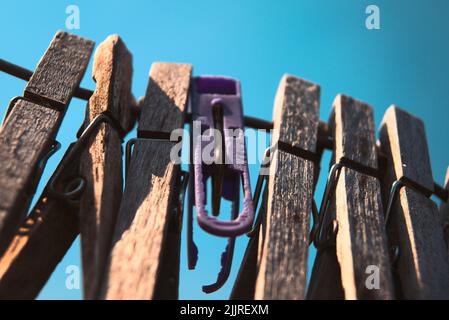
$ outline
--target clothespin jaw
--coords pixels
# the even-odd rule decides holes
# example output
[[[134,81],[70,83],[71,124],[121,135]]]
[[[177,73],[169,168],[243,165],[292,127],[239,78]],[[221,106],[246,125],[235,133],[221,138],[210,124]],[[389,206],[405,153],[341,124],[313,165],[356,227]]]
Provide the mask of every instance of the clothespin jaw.
[[[194,78],[192,85],[193,152],[193,167],[195,202],[198,224],[206,231],[217,236],[228,237],[235,237],[243,234],[250,230],[254,217],[254,210],[250,185],[245,144],[243,115],[240,83],[234,79],[222,77],[205,76]],[[222,198],[232,201],[236,201],[235,188],[240,186],[240,180],[242,181],[244,196],[243,209],[235,220],[221,221],[217,219],[220,209],[220,202]],[[214,216],[209,215],[205,208],[207,202],[206,197],[206,183],[208,178],[212,178],[212,209]]]

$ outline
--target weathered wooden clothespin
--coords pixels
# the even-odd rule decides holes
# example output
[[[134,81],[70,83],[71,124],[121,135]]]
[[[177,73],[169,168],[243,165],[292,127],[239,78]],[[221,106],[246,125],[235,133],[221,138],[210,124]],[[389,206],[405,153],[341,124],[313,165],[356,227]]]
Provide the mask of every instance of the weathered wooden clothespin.
[[[67,107],[83,76],[93,49],[93,42],[64,32],[58,32],[25,88],[24,96],[13,99],[0,132],[0,157],[6,165],[1,167],[0,190],[0,197],[3,201],[0,216],[0,235],[3,253],[0,259],[0,298],[32,299],[36,297],[63,256],[68,249],[78,233],[78,209],[62,199],[49,198],[48,193],[50,188],[48,184],[32,211],[25,219],[28,207],[48,157],[59,148],[59,144],[54,140]],[[64,165],[64,173],[57,182],[50,180],[58,188],[66,188],[69,181],[77,175],[78,167],[76,163],[68,167]],[[57,171],[63,170],[60,164]]]
[[[179,189],[180,166],[171,161],[170,152],[177,141],[169,141],[171,131],[184,127],[184,113],[187,103],[192,67],[187,64],[163,63],[154,63],[151,68],[147,93],[141,109],[137,137],[128,169],[124,193],[119,212],[113,239],[111,254],[105,271],[100,298],[113,299],[154,299],[161,298],[176,299],[178,295],[180,240],[180,229],[182,218],[176,193]]]
[[[110,251],[114,229],[122,196],[123,182],[122,153],[122,134],[128,132],[134,125],[131,108],[133,98],[131,93],[132,75],[132,56],[119,36],[113,35],[100,44],[95,53],[93,67],[93,78],[96,83],[96,88],[88,103],[86,119],[86,123],[91,123],[100,117],[105,116],[109,117],[117,123],[123,132],[119,132],[107,122],[100,123],[95,133],[89,138],[87,147],[80,160],[81,174],[85,181],[85,186],[80,202],[80,226],[83,269],[84,295],[86,299],[94,299],[98,297],[101,281]]]
[[[309,238],[310,214],[312,210],[314,188],[320,156],[317,152],[317,142],[319,119],[319,100],[320,86],[287,74],[282,78],[276,96],[273,115],[274,129],[269,155],[269,165],[268,186],[264,192],[266,199],[266,210],[260,210],[246,254],[253,257],[245,257],[245,262],[241,267],[231,298],[236,299],[303,299],[305,295]],[[246,277],[248,268],[255,271],[256,276]],[[253,252],[257,249],[257,262]]]
[[[394,299],[394,291],[385,226],[381,194],[380,176],[376,150],[375,129],[372,109],[369,105],[344,95],[339,95],[335,99],[329,125],[334,141],[333,162],[318,218],[320,222],[314,225],[315,229],[312,232],[318,250],[308,292],[308,299],[343,298],[347,300],[360,299]],[[379,278],[369,281],[370,274]]]
[[[387,171],[385,177],[385,188],[387,192],[388,204],[386,208],[386,220],[390,246],[396,249],[392,261],[395,272],[395,277],[399,280],[398,298],[413,299],[449,299],[449,259],[436,204],[429,198],[434,192],[434,184],[424,126],[422,121],[396,106],[391,106],[385,113],[381,127],[380,134],[381,149],[388,159]]]

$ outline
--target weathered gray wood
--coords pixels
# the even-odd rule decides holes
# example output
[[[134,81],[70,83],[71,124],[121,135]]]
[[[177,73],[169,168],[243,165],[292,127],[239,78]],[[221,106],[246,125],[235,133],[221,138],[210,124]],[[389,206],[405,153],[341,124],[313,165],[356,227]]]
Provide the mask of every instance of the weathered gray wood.
[[[93,42],[64,32],[58,32],[54,38],[25,89],[24,95],[37,101],[43,102],[59,109],[48,108],[40,104],[19,100],[16,104],[0,130],[0,191],[0,254],[4,251],[21,221],[23,220],[36,186],[31,180],[36,180],[40,178],[36,172],[37,165],[52,143],[56,135],[66,108],[75,90],[79,85],[86,69],[93,47]],[[42,95],[43,99],[37,98]]]
[[[446,244],[446,246],[448,250],[448,255],[449,253],[449,200],[445,203],[443,202],[440,207],[440,212],[441,224],[443,227],[444,236]],[[449,167],[447,170],[445,182],[445,187],[448,191],[449,189]]]
[[[108,299],[132,299],[177,298],[179,266],[179,247],[169,247],[170,242],[179,244],[180,229],[176,228],[170,236],[170,225],[178,219],[172,219],[177,202],[176,187],[178,179],[179,166],[170,161],[170,152],[174,142],[160,141],[138,140],[135,145],[127,178],[125,190],[118,217],[113,246],[104,281],[102,297]],[[154,63],[150,72],[150,81],[142,110],[139,126],[139,130],[144,130],[170,132],[183,126],[192,67],[186,64]],[[159,289],[165,285],[176,289],[161,291]],[[172,250],[177,250],[177,255],[171,256],[166,253]],[[173,260],[164,259],[168,256]]]
[[[266,226],[264,245],[261,254],[255,293],[255,299],[303,299],[305,294],[310,218],[314,186],[314,164],[310,161],[277,149],[272,156],[269,174]],[[319,118],[319,86],[287,74],[282,79],[276,96],[274,110],[274,128],[272,146],[276,145],[279,141],[291,146],[314,152],[316,147]]]
[[[83,77],[95,43],[75,35],[60,31],[55,36],[42,59],[41,59],[32,76],[26,86],[24,93],[25,97],[30,98],[37,102],[42,101],[42,104],[49,104],[56,107],[64,108],[69,104],[72,97]]]
[[[0,259],[0,299],[35,299],[49,278],[72,244],[79,232],[78,217],[79,207],[75,206],[56,198],[46,197],[46,187],[33,209],[14,236],[5,253]],[[75,161],[66,168],[54,186],[59,190],[72,178],[78,174],[78,167],[79,161]]]
[[[439,219],[436,204],[424,195],[408,187],[401,188],[388,224],[388,231],[390,243],[399,246],[399,256],[396,263],[397,273],[403,298],[410,299],[449,299],[449,262],[444,240],[442,228]],[[385,112],[380,132],[381,148],[388,158],[388,169],[385,180],[386,189],[395,180],[405,177],[433,192],[433,180],[424,126],[422,121],[396,106],[392,106]]]
[[[110,250],[116,220],[122,196],[123,181],[122,154],[122,145],[121,138],[114,128],[107,124],[101,124],[96,134],[91,138],[89,147],[83,155],[81,162],[81,173],[87,183],[80,204],[80,222],[84,291],[84,298],[89,299],[94,299],[98,296],[102,278]],[[96,89],[89,101],[86,119],[88,123],[102,113],[107,112],[121,123],[122,128],[131,128],[131,109],[132,57],[122,40],[117,35],[107,37],[96,50],[93,67],[93,77],[96,83]]]
[[[336,216],[338,227],[336,239],[336,252],[341,272],[340,276],[346,299],[392,299],[394,295],[394,288],[392,279],[382,203],[380,181],[375,177],[344,167],[341,171],[336,189]],[[378,168],[376,149],[375,130],[372,108],[364,103],[343,95],[338,95],[334,102],[331,128],[334,129],[335,159],[345,158],[363,166],[374,169]],[[376,285],[374,279],[368,279],[370,275],[379,276],[378,288],[368,288],[366,284]],[[375,266],[376,270],[370,270],[369,266]]]

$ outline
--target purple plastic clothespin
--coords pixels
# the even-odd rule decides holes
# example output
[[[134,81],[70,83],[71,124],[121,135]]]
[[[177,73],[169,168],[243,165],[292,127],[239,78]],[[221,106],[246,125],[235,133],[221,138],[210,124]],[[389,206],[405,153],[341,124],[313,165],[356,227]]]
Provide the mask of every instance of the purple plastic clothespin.
[[[217,282],[213,285],[203,287],[204,292],[213,292],[222,286],[229,276],[236,237],[246,233],[251,229],[254,218],[254,210],[247,161],[244,132],[242,103],[240,91],[240,83],[234,79],[221,77],[204,76],[194,78],[192,85],[192,157],[193,163],[190,168],[192,179],[189,187],[188,250],[189,268],[193,269],[196,264],[198,252],[197,248],[193,241],[193,205],[195,205],[197,221],[201,228],[213,235],[230,238],[221,260],[222,268],[218,276]],[[222,198],[232,202],[231,220],[226,221],[217,219],[220,210],[220,202]],[[205,208],[207,203],[206,194],[206,183],[210,177],[212,181],[212,211],[213,215],[209,215]],[[243,186],[243,209],[239,214],[240,190],[240,182]]]

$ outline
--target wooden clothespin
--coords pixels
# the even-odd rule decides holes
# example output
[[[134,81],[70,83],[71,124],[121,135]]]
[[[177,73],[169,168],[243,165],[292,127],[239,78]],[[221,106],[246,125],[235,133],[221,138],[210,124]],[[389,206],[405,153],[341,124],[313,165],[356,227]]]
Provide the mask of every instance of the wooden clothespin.
[[[281,80],[275,100],[273,120],[274,120],[274,130],[269,155],[269,164],[268,187],[261,193],[267,198],[262,205],[266,210],[260,210],[245,257],[242,267],[230,298],[237,299],[303,299],[305,295],[309,238],[310,214],[312,210],[314,187],[320,156],[317,152],[317,142],[319,119],[319,101],[320,89],[318,85],[287,74]],[[247,269],[256,271],[249,277]],[[256,261],[254,250],[258,249]]]
[[[434,184],[424,126],[422,121],[396,106],[392,106],[385,113],[380,131],[381,151],[387,155],[388,161],[387,171],[385,177],[385,190],[392,192],[387,197],[386,220],[390,246],[397,248],[397,252],[393,258],[393,265],[400,287],[398,298],[413,299],[449,299],[449,259],[436,204],[429,198],[434,192]]]
[[[68,249],[78,233],[78,224],[77,209],[61,200],[51,202],[47,196],[48,186],[29,215],[25,220],[27,210],[48,156],[57,149],[58,144],[54,140],[67,107],[85,72],[94,44],[93,42],[64,32],[58,32],[40,62],[25,89],[23,97],[14,98],[0,133],[0,158],[7,165],[1,166],[0,197],[2,204],[0,211],[0,241],[3,254],[0,260],[0,297],[7,298],[30,299],[35,298],[60,260]],[[71,178],[77,174],[77,165],[64,168],[64,174],[56,184],[58,188],[66,187],[67,178]],[[30,273],[30,264],[34,270]]]
[[[318,229],[314,231],[318,250],[308,292],[308,299],[343,298],[348,300],[359,299],[393,299],[394,291],[385,226],[378,166],[378,157],[376,151],[375,129],[372,109],[369,105],[344,95],[338,95],[334,101],[333,110],[329,123],[334,141],[333,163],[330,173],[319,215],[320,223]],[[374,272],[379,276],[378,289],[367,286],[368,277]],[[326,246],[325,242],[333,242]]]
[[[181,216],[176,195],[179,190],[179,166],[171,161],[170,152],[175,143],[168,140],[171,132],[184,126],[184,114],[187,103],[192,67],[187,64],[163,63],[154,63],[151,68],[148,89],[141,111],[137,137],[128,169],[124,193],[117,220],[110,259],[106,269],[100,298],[111,299],[152,299],[163,298],[176,299],[178,295]]]
[[[107,123],[101,123],[89,140],[88,147],[84,152],[80,160],[81,175],[85,180],[85,187],[80,202],[80,226],[83,269],[84,295],[86,299],[97,299],[99,288],[109,254],[118,212],[121,202],[123,185],[122,150],[122,134],[128,132],[134,124],[131,108],[133,98],[131,93],[132,73],[132,56],[119,36],[113,35],[100,44],[95,53],[93,67],[93,78],[96,83],[96,88],[87,106],[86,123],[91,123],[101,116],[108,116],[120,126],[122,133],[118,132],[115,128]]]

